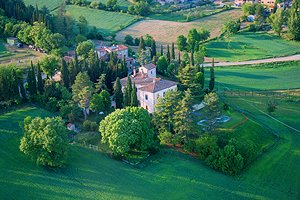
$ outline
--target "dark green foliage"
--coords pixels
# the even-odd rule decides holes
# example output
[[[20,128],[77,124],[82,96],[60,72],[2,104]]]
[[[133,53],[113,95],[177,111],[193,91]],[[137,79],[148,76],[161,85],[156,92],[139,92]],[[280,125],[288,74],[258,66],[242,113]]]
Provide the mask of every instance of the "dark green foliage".
[[[7,67],[1,67],[0,70],[0,102],[3,101],[5,102],[12,101],[19,99],[19,94],[18,85],[22,85],[23,83],[21,71],[20,71],[16,68],[14,66],[11,66]]]
[[[158,73],[163,74],[165,73],[168,67],[168,62],[165,56],[160,56],[157,63],[157,67]]]
[[[132,89],[132,84],[130,76],[128,76],[127,79],[126,85],[124,89],[124,107],[129,106],[131,105],[132,101],[131,99],[132,95],[133,87]]]
[[[153,57],[157,55],[156,49],[156,45],[155,40],[152,40],[151,47],[151,59],[153,59]]]
[[[171,50],[171,59],[174,60],[175,60],[175,45],[176,44],[172,43]]]
[[[170,49],[169,45],[167,45],[167,55],[166,53],[167,62],[170,63],[171,62],[171,58]]]
[[[126,44],[130,45],[134,45],[133,38],[131,35],[126,35],[124,39]]]
[[[44,83],[42,79],[41,69],[39,63],[37,63],[37,89],[39,93],[39,94],[43,94],[44,90]]]
[[[160,52],[160,56],[164,56],[164,50],[163,45],[161,45]]]
[[[145,46],[145,42],[142,36],[141,35],[139,45],[138,52],[141,52],[146,49]]]
[[[133,149],[146,151],[154,145],[154,134],[153,130],[150,125],[151,119],[147,111],[140,107],[127,107],[123,109],[118,109],[106,117],[100,122],[100,126],[99,130],[102,136],[102,142],[108,144],[112,151],[117,155],[121,155],[128,152]]]
[[[293,0],[291,9],[290,10],[290,15],[288,20],[288,24],[289,32],[291,39],[295,40],[300,41],[300,4],[299,0]]]
[[[82,129],[84,130],[82,131],[90,131],[95,132],[99,129],[99,125],[95,122],[89,120],[85,120],[87,121],[84,121]]]
[[[31,117],[27,117],[24,121],[24,129],[23,127],[24,136],[21,140],[20,150],[27,155],[37,162],[38,165],[47,166],[52,168],[61,167],[65,164],[67,149],[68,142],[67,141],[67,136],[68,132],[62,119],[58,117],[54,118],[48,118],[42,119],[38,117],[33,119]]]
[[[123,108],[123,98],[122,87],[119,77],[117,77],[114,87],[114,94],[116,106],[117,110],[119,108]]]
[[[137,107],[139,104],[137,96],[137,89],[135,85],[135,83],[134,83],[132,88],[131,99],[131,106]]]
[[[34,68],[32,62],[31,63],[31,67],[32,68],[28,69],[28,78],[27,76],[28,88],[29,94],[32,96],[37,94],[37,86],[35,73]]]
[[[70,77],[68,68],[67,64],[63,58],[62,60],[62,68],[61,72],[62,80],[62,85],[67,88],[70,88],[70,84],[69,77],[69,75]]]

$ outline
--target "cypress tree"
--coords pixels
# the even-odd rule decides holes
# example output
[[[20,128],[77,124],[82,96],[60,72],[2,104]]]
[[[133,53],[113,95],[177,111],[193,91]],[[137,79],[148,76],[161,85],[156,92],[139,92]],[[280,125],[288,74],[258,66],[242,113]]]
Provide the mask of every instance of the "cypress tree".
[[[292,2],[292,6],[290,10],[290,15],[288,21],[289,35],[290,33],[291,39],[300,41],[300,2],[299,0],[295,0]]]
[[[131,79],[128,75],[126,85],[124,89],[124,107],[132,105],[131,104],[131,100],[132,86]]]
[[[164,55],[163,50],[163,45],[161,45],[160,56],[163,56]]]
[[[69,64],[69,75],[70,85],[71,87],[74,83],[76,78],[77,73],[75,61],[73,58]]]
[[[173,41],[171,48],[171,59],[174,60],[175,60],[175,46]]]
[[[201,71],[203,75],[202,81],[201,84],[202,90],[204,88],[205,80],[205,73],[203,64],[202,63]]]
[[[114,91],[115,99],[116,108],[119,109],[123,107],[123,96],[121,83],[119,77],[117,77],[114,87]]]
[[[70,85],[69,72],[67,64],[63,58],[62,59],[62,68],[61,72],[62,80],[62,85],[68,89],[70,88]]]
[[[212,64],[212,65],[210,69],[210,76],[209,87],[210,91],[213,91],[214,90],[215,82],[214,66],[214,59],[213,57]]]
[[[156,43],[154,39],[153,38],[151,45],[151,58],[152,60],[155,55],[156,57]]]
[[[135,84],[134,82],[131,95],[131,106],[133,106],[137,107],[139,103],[137,98],[137,94],[136,89],[137,91]]]
[[[194,52],[195,51],[191,50],[191,62],[190,60],[191,64],[192,65],[194,66],[195,62],[194,61]]]
[[[167,55],[167,60],[170,65],[171,59],[170,52],[170,48],[168,44],[167,47],[167,53],[166,57]]]
[[[31,60],[31,67],[28,71],[28,88],[30,95],[34,95],[37,94],[36,78],[35,75],[34,68]]]
[[[181,61],[181,55],[179,50],[178,55],[178,62],[180,65]]]
[[[37,88],[39,92],[39,94],[43,94],[44,90],[44,84],[42,78],[41,69],[39,63],[37,63]]]
[[[144,50],[145,50],[145,43],[143,38],[141,35],[140,40],[138,52],[140,52]]]

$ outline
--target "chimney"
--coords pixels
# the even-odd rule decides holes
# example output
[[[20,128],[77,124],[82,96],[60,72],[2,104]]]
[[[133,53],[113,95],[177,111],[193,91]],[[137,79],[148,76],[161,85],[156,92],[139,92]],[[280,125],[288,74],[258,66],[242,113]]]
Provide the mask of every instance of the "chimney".
[[[136,75],[136,67],[134,67],[133,70],[133,77],[137,76]]]

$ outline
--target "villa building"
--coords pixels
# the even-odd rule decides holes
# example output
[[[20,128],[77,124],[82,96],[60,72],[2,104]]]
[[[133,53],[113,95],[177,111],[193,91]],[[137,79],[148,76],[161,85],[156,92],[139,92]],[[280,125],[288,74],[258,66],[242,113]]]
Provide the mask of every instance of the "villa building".
[[[156,78],[156,66],[153,64],[147,64],[140,67],[139,68],[137,73],[135,69],[133,71],[133,75],[130,76],[132,83],[134,83],[137,89],[137,95],[139,102],[140,106],[147,110],[149,113],[153,113],[155,110],[155,106],[159,97],[163,98],[165,96],[166,92],[171,90],[176,90],[177,88],[177,82],[166,80],[160,78]],[[124,91],[125,85],[126,87],[127,77],[126,77],[122,79],[121,78],[122,90]]]

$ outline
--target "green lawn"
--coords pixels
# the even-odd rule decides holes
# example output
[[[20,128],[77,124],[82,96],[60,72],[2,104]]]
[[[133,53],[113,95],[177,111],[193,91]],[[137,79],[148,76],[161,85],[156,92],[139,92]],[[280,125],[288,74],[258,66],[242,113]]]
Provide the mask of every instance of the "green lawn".
[[[222,39],[215,41],[209,42],[206,47],[207,47],[207,57],[213,57],[219,61],[241,61],[259,59],[284,56],[300,53],[300,42],[289,41],[282,39],[277,36],[271,35],[264,33],[240,33],[226,39]]]
[[[50,11],[54,10],[60,6],[64,1],[65,0],[24,0],[25,4],[28,5],[34,5],[32,6],[38,5],[40,9],[44,6],[46,6]]]
[[[0,40],[0,58],[3,57],[9,56],[10,54],[5,47],[4,42]]]
[[[95,26],[99,31],[103,32],[106,36],[114,33],[121,30],[126,27],[130,25],[139,19],[139,17],[123,13],[111,12],[100,10],[92,9],[84,7],[75,6],[71,5],[72,6],[67,6],[67,11],[71,13],[71,15],[74,19],[78,19],[81,15],[85,17],[86,18],[88,22],[90,27]]]
[[[158,14],[153,14],[148,17],[149,19],[160,20],[172,21],[183,22],[187,22],[187,18],[189,15],[190,20],[188,21],[190,21],[198,19],[215,14],[219,13],[223,11],[223,9],[219,8],[217,9],[212,6],[208,5],[207,6],[203,6],[195,8],[187,9],[174,12]]]
[[[207,167],[200,161],[169,149],[164,149],[159,153],[151,158],[146,168],[136,169],[122,162],[113,160],[109,157],[103,154],[72,145],[70,149],[67,168],[53,172],[37,166],[18,150],[21,131],[18,125],[27,115],[38,116],[47,116],[52,114],[44,110],[33,107],[25,107],[5,114],[0,115],[0,151],[1,155],[0,166],[0,199],[167,199],[292,199],[296,199],[299,195],[299,175],[298,171],[299,161],[299,153],[292,153],[292,148],[296,150],[299,146],[300,135],[291,135],[298,139],[293,145],[284,143],[277,149],[260,158],[254,165],[238,178],[230,177],[217,172]],[[290,149],[288,157],[281,157],[287,153],[287,149]],[[274,171],[273,168],[283,167]],[[296,157],[298,160],[288,160]],[[288,167],[294,167],[287,172]],[[287,173],[289,178],[284,177]]]
[[[222,89],[226,89],[227,88],[235,90],[268,90],[285,89],[300,88],[300,62],[286,62],[288,63],[268,64],[253,66],[231,67],[216,67],[215,69],[216,83],[216,90],[218,86]],[[209,81],[209,71],[210,70],[206,69],[206,80]]]

